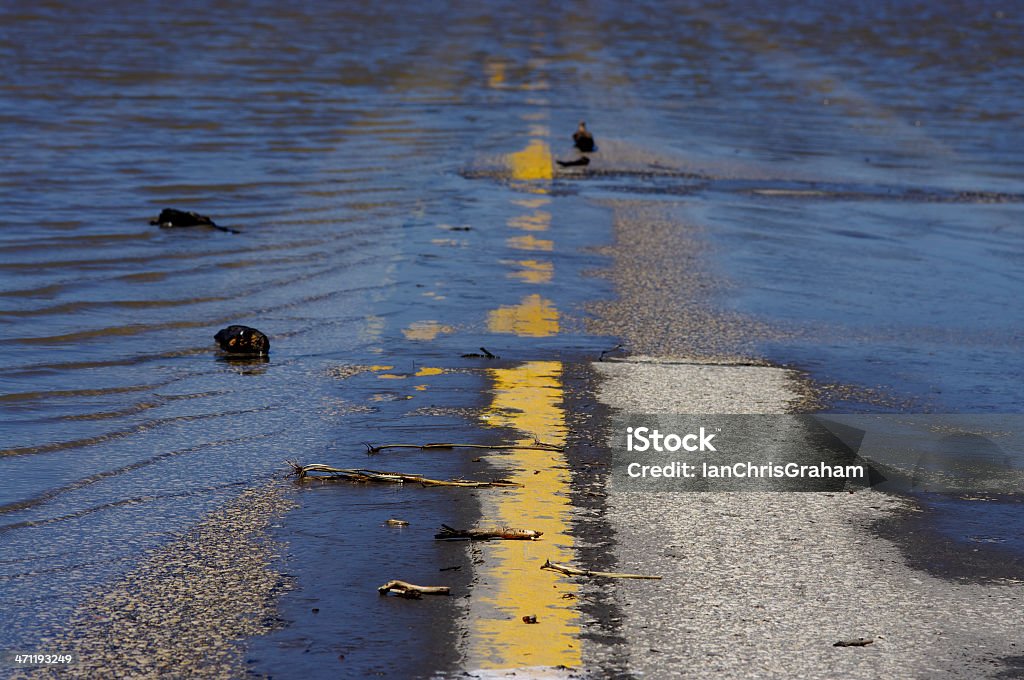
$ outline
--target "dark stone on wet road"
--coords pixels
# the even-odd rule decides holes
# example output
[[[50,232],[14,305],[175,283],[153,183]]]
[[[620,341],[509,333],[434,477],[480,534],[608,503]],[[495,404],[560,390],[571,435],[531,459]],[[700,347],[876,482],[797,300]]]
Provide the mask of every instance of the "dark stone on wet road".
[[[586,156],[581,156],[580,158],[568,161],[559,160],[555,159],[557,164],[562,167],[587,166],[590,162],[590,158]]]
[[[266,355],[269,351],[269,340],[266,335],[256,329],[242,325],[232,325],[217,332],[214,337],[222,350],[231,354],[242,355]]]
[[[591,133],[587,130],[585,121],[581,121],[577,129],[573,135],[573,139],[575,147],[584,152],[590,152],[594,150],[595,146],[594,139]]]

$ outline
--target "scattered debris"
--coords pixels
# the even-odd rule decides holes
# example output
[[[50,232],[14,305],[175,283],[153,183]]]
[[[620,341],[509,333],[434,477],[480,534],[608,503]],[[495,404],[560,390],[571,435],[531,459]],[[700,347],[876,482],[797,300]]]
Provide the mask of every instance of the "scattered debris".
[[[645,575],[625,573],[584,570],[546,560],[545,564],[540,568],[556,571],[567,575],[576,576],[618,578],[643,579],[659,580],[663,578],[658,575]]]
[[[863,647],[872,644],[875,640],[871,638],[858,638],[854,639],[838,641],[833,644],[834,647]]]
[[[519,529],[507,527],[502,527],[494,529],[475,529],[461,530],[442,524],[442,531],[435,535],[435,539],[444,540],[490,540],[494,539],[513,540],[538,540],[544,532],[527,529]]]
[[[537,624],[538,622],[536,615],[524,615],[522,618],[523,622],[527,624]]]
[[[365,469],[354,469],[336,468],[321,464],[302,465],[292,462],[293,474],[297,476],[299,481],[310,479],[322,481],[350,481],[364,483],[368,482],[402,484],[407,483],[420,484],[424,486],[445,486],[475,488],[504,487],[519,487],[523,485],[506,480],[478,481],[460,479],[452,480],[436,480],[413,474],[380,471]]]
[[[448,586],[422,586],[416,585],[399,580],[391,580],[378,588],[379,594],[383,596],[389,593],[394,593],[399,596],[410,599],[419,599],[422,595],[427,594],[448,595],[450,590]]]
[[[386,526],[398,527],[402,527],[409,526],[409,522],[404,520],[391,518],[385,521]]]
[[[489,351],[484,347],[480,347],[480,349],[483,354],[475,353],[468,353],[460,355],[463,358],[477,358],[496,359],[500,359],[500,357],[494,354]]]
[[[558,452],[564,451],[564,447],[536,441],[531,445],[489,445],[442,443],[430,443],[421,445],[405,444],[396,444],[375,446],[365,443],[368,455],[375,454],[387,449],[448,449],[462,448],[496,450],[542,450]]]
[[[568,161],[565,161],[556,159],[557,164],[562,167],[587,166],[590,162],[590,158],[586,156],[581,156],[580,158]]]
[[[237,355],[260,356],[268,354],[269,350],[269,340],[265,334],[254,328],[242,325],[232,325],[217,332],[214,338],[222,350],[230,354]]]
[[[179,228],[199,226],[204,226],[211,227],[226,232],[236,234],[241,233],[237,230],[217,225],[210,217],[190,211],[184,211],[171,208],[164,208],[157,218],[150,220],[150,224],[159,226],[162,228]]]

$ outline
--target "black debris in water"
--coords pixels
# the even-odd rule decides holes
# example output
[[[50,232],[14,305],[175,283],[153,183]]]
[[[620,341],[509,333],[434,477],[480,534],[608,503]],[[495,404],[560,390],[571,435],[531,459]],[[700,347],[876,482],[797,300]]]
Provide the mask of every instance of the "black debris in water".
[[[214,338],[222,350],[231,354],[240,355],[252,355],[261,356],[269,353],[269,340],[267,336],[257,329],[242,325],[232,325],[217,332]]]

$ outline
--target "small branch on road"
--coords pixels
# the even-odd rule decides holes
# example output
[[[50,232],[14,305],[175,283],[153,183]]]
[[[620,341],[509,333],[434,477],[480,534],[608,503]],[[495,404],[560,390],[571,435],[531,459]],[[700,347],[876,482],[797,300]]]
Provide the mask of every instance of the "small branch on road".
[[[451,589],[446,586],[421,586],[398,580],[391,580],[378,588],[379,594],[383,596],[389,593],[393,593],[401,597],[412,599],[418,599],[425,594],[448,595]]]
[[[435,539],[442,540],[489,540],[493,539],[514,540],[537,540],[543,535],[542,531],[504,527],[493,529],[475,529],[461,530],[442,524],[442,531],[435,535]]]
[[[504,487],[521,487],[521,484],[505,480],[476,481],[459,479],[453,480],[438,480],[427,478],[421,475],[395,472],[387,472],[365,469],[356,469],[336,468],[321,464],[302,465],[292,462],[293,473],[300,482],[308,480],[331,481],[348,481],[366,483],[419,484],[425,486],[441,486],[475,488]]]
[[[548,559],[541,568],[555,571],[572,576],[618,578],[641,579],[659,580],[663,577],[659,575],[644,575],[638,574],[584,570],[566,565],[552,562]]]

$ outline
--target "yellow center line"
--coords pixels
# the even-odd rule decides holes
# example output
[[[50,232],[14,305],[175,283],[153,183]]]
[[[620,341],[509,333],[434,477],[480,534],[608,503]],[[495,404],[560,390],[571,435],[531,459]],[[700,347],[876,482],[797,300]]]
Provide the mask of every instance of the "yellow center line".
[[[574,605],[579,585],[540,568],[545,560],[574,561],[574,540],[570,532],[572,506],[569,497],[571,475],[563,452],[516,450],[500,457],[500,462],[512,470],[506,476],[524,487],[482,498],[484,521],[490,525],[530,529],[544,532],[540,541],[499,541],[484,546],[484,563],[477,568],[478,581],[473,590],[472,607],[476,612],[468,648],[470,668],[578,667],[583,659],[579,641],[580,625]],[[538,440],[557,445],[565,444],[566,428],[563,406],[562,363],[555,361],[535,361],[512,368],[489,370],[494,383],[493,401],[483,417],[490,426],[512,428],[522,434],[521,445]],[[524,623],[523,616],[537,617],[537,624]]]
[[[488,86],[493,89],[498,89],[504,87],[506,78],[506,67],[505,63],[498,61],[490,61],[485,66],[488,79]]]
[[[518,305],[500,307],[490,312],[488,319],[488,330],[493,333],[505,333],[517,335],[521,337],[545,337],[557,334],[559,330],[559,314],[553,303],[537,294],[526,296]]]
[[[575,608],[578,584],[540,569],[545,560],[573,562],[576,550],[571,532],[571,475],[564,452],[541,450],[510,450],[489,459],[507,471],[502,474],[523,487],[481,496],[482,525],[536,530],[544,533],[539,541],[493,541],[478,547],[484,560],[475,567],[476,580],[472,592],[466,647],[468,669],[577,668],[582,665],[579,616]],[[537,440],[561,446],[567,437],[561,361],[533,361],[510,368],[488,370],[493,384],[493,400],[481,418],[490,426],[513,429],[523,445]],[[488,313],[488,332],[513,334],[522,337],[545,337],[559,334],[559,312],[552,301],[533,293],[514,305],[504,305]],[[512,177],[520,191],[545,194],[553,174],[547,127],[532,124],[527,147],[507,157]],[[528,232],[505,241],[512,248],[534,251],[553,251],[554,241],[536,238],[532,232],[549,231],[553,214],[540,208],[552,202],[547,196],[514,199],[512,203],[531,212],[508,219],[507,228]],[[527,259],[502,263],[520,268],[511,274],[531,283],[547,283],[553,278],[553,263]],[[523,617],[536,617],[536,623],[526,623]]]
[[[527,208],[534,209],[547,205],[551,203],[551,199],[547,197],[543,197],[520,198],[511,200],[511,204]]]
[[[522,236],[507,238],[505,243],[511,248],[519,250],[532,251],[541,251],[548,252],[553,250],[554,244],[552,240],[546,239],[538,239],[531,234],[527,234]]]
[[[546,231],[550,225],[552,216],[550,212],[541,210],[537,210],[532,213],[514,217],[508,220],[507,225],[512,228],[530,231]]]
[[[526,148],[518,152],[509,154],[508,159],[513,179],[521,181],[549,180],[553,178],[552,158],[550,147],[542,139],[533,138]]]
[[[553,264],[549,262],[533,260],[519,260],[512,262],[520,268],[507,275],[513,278],[517,278],[532,284],[541,284],[548,283],[552,280],[553,270]]]

